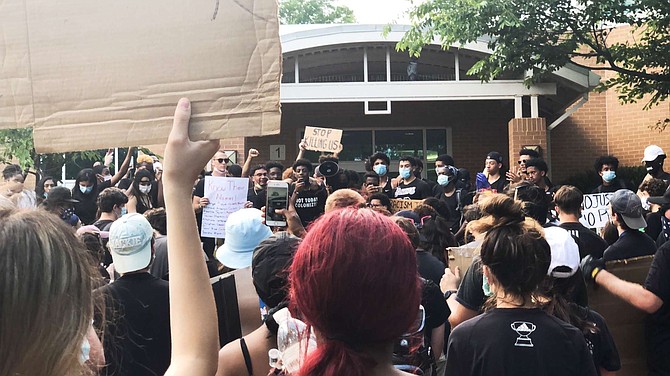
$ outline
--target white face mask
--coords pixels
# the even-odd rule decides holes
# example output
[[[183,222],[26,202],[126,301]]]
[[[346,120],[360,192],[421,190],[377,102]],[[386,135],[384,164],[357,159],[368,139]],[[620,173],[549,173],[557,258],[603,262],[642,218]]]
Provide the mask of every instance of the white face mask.
[[[139,186],[139,188],[140,192],[144,194],[148,194],[151,190],[151,185],[147,185],[149,186]]]

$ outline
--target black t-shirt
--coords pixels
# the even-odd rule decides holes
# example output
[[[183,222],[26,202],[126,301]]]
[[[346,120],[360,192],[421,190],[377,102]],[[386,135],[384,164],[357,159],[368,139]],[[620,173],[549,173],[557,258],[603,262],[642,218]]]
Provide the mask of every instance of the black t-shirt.
[[[621,363],[618,351],[615,343],[604,318],[598,313],[592,310],[572,303],[570,307],[578,316],[596,325],[597,330],[595,333],[588,331],[585,335],[585,339],[592,356],[594,364],[599,375],[600,375],[600,367],[612,373],[621,369]]]
[[[445,376],[475,376],[479,375],[514,376],[593,376],[597,374],[583,334],[576,328],[538,309],[511,308],[513,309],[494,309],[461,324],[452,331],[448,345]]]
[[[660,210],[659,211],[647,214],[645,219],[647,223],[647,227],[645,229],[646,234],[653,239],[657,239],[662,231],[662,227],[661,216],[662,214]]]
[[[101,238],[101,242],[104,250],[104,254],[102,262],[106,267],[110,265],[113,261],[111,255],[107,246],[109,239],[107,238]],[[111,220],[99,220],[92,224],[97,227],[101,231],[109,231],[113,222],[115,222]]]
[[[482,288],[483,280],[482,266],[480,256],[475,256],[472,263],[465,273],[461,281],[456,298],[457,302],[469,309],[477,312],[481,312],[482,307],[487,298],[484,293]]]
[[[613,180],[610,185],[606,186],[602,184],[595,188],[592,192],[593,194],[600,193],[612,193],[618,191],[616,190],[625,189],[630,189],[624,182],[617,178],[617,179]]]
[[[618,240],[607,248],[604,252],[603,259],[605,261],[619,260],[648,255],[653,255],[657,249],[655,241],[653,240],[646,234],[636,230],[626,230],[620,235]]]
[[[651,292],[663,301],[663,304],[658,311],[648,316],[646,322],[646,332],[648,355],[648,360],[650,375],[670,375],[670,331],[670,243],[664,243],[656,252],[644,284],[645,289]]]
[[[432,336],[432,330],[446,323],[450,313],[449,309],[443,294],[438,285],[429,280],[423,280],[422,298],[421,303],[424,307],[426,316],[425,321],[424,336],[427,345],[430,345]],[[438,354],[443,349],[439,349]]]
[[[88,195],[81,192],[78,183],[72,190],[72,198],[77,200],[80,202],[74,204],[75,213],[79,218],[83,225],[89,225],[95,222],[97,215],[97,199],[100,192],[105,189],[111,186],[111,181],[107,180],[100,183],[96,183],[93,187],[93,189]]]
[[[254,208],[259,209],[266,205],[267,190],[265,189],[257,190],[253,187],[248,190],[247,198],[247,202],[248,201],[252,202]]]
[[[423,278],[432,282],[439,286],[440,280],[444,274],[445,266],[443,263],[430,253],[422,249],[416,251],[418,267],[419,275]]]
[[[568,231],[576,240],[579,247],[580,259],[584,258],[587,255],[591,255],[595,258],[603,258],[603,253],[608,246],[606,241],[595,233],[578,222],[572,222],[570,223],[562,223],[558,226]]]
[[[150,272],[154,277],[161,279],[168,280],[167,276],[169,272],[168,261],[167,236],[159,235],[155,237],[154,247],[155,253],[153,262],[151,263]]]
[[[432,196],[432,191],[429,185],[424,181],[419,179],[415,179],[407,185],[401,181],[394,191],[392,197],[396,199],[404,199],[421,200]]]
[[[147,273],[125,274],[111,284],[100,288],[95,292],[104,295],[106,304],[103,344],[106,362],[106,367],[99,373],[103,375],[163,375],[169,366],[171,346],[169,312],[169,291],[168,282],[158,279]],[[100,328],[100,316],[95,324]]]
[[[325,209],[325,203],[328,196],[328,193],[324,185],[320,185],[316,190],[308,189],[304,189],[297,194],[297,198],[295,204],[296,211],[300,218],[303,226],[306,227],[324,213]]]
[[[490,183],[491,189],[496,191],[498,193],[504,193],[507,182],[505,178],[503,173],[501,172],[499,179],[492,183]]]

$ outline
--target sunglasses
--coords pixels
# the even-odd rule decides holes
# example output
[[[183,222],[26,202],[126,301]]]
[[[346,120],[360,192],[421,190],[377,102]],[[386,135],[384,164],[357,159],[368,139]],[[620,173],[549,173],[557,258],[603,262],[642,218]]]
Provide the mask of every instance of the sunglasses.
[[[526,160],[519,160],[516,162],[520,165],[521,164],[525,164]]]
[[[226,163],[226,164],[230,162],[229,158],[217,158],[219,159],[214,159],[214,161],[217,161],[219,163]]]

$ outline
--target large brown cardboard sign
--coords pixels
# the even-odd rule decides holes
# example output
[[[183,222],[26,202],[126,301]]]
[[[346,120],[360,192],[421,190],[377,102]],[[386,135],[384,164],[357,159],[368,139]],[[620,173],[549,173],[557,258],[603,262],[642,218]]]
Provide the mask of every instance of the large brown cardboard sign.
[[[397,199],[390,199],[392,209],[393,209],[394,213],[405,210],[412,210],[417,207],[423,203],[423,200],[417,200]]]
[[[644,333],[644,321],[647,314],[637,309],[607,292],[604,288],[590,286],[588,291],[589,297],[589,306],[602,315],[605,319],[619,352],[622,368],[616,375],[623,376],[638,376],[647,374],[646,354],[647,354]],[[647,256],[631,259],[607,262],[607,270],[622,279],[628,281],[643,284],[654,256]]]
[[[34,126],[35,147],[40,152],[55,152],[137,145],[162,144],[166,141],[176,104],[180,97],[190,97],[193,107],[191,138],[207,139],[274,134],[279,133],[279,80],[281,72],[281,59],[276,0],[152,0],[132,1],[66,0],[57,2],[41,0],[4,0],[0,5],[0,33],[5,45],[0,48],[0,91],[0,127],[10,128]]]

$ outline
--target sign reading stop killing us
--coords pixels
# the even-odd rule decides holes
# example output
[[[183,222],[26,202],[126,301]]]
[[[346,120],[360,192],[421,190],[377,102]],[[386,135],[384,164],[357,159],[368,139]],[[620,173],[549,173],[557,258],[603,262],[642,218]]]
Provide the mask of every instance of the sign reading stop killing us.
[[[306,150],[329,152],[337,152],[340,146],[342,135],[342,130],[338,129],[324,128],[305,126],[304,140],[307,145]]]
[[[603,228],[610,221],[610,217],[608,213],[608,207],[612,193],[600,193],[596,194],[588,194],[584,195],[582,207],[582,214],[580,221],[585,227],[592,228]]]

